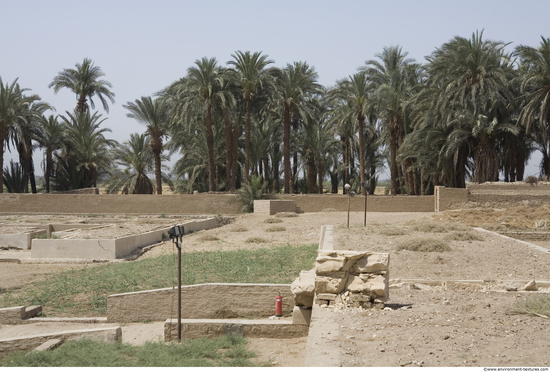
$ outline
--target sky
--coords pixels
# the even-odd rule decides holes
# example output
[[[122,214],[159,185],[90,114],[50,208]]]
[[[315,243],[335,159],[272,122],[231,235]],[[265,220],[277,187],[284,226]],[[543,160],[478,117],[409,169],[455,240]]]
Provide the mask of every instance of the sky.
[[[274,66],[283,67],[295,61],[306,61],[319,73],[319,82],[329,88],[337,81],[353,74],[368,60],[374,59],[386,47],[398,45],[413,59],[421,63],[436,49],[456,36],[470,38],[474,32],[483,30],[483,38],[510,43],[506,50],[511,51],[518,45],[538,46],[542,36],[550,38],[550,1],[532,0],[525,2],[502,0],[467,1],[424,0],[364,1],[286,0],[269,1],[253,0],[154,0],[96,0],[92,1],[40,0],[15,1],[0,0],[0,76],[4,84],[13,82],[17,77],[19,85],[55,107],[55,115],[74,110],[76,99],[73,93],[65,89],[56,94],[47,87],[59,72],[89,58],[105,73],[104,79],[111,83],[116,98],[107,114],[96,99],[96,110],[108,118],[102,125],[112,130],[109,137],[120,142],[128,140],[132,132],[145,132],[145,127],[126,116],[127,110],[121,106],[144,96],[151,96],[183,76],[198,58],[214,57],[224,66],[235,51],[261,51],[275,61]],[[539,155],[535,154],[528,165],[525,176],[538,174]],[[36,174],[41,175],[42,151],[35,150]],[[5,164],[14,156],[7,153]]]

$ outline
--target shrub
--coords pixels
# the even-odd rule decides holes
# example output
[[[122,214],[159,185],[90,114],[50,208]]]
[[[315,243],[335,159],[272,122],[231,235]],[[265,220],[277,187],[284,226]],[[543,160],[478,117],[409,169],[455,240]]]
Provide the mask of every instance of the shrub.
[[[449,230],[445,224],[439,222],[435,222],[428,218],[421,218],[408,223],[414,231],[426,232],[439,233],[447,232]]]
[[[535,295],[525,299],[519,301],[514,304],[514,306],[507,310],[507,314],[511,315],[518,314],[527,314],[531,315],[538,316],[550,317],[550,295]]]
[[[278,218],[269,218],[265,220],[264,219],[264,223],[271,223],[269,224],[276,223],[281,223],[284,221]]]
[[[221,240],[218,237],[212,234],[205,234],[199,238],[201,239],[199,240],[206,241],[216,241]]]
[[[283,226],[271,226],[266,229],[266,232],[275,232],[286,231],[286,228]]]
[[[449,245],[443,241],[431,238],[424,238],[422,239],[418,239],[410,240],[403,242],[399,243],[397,249],[400,250],[406,250],[420,252],[444,252],[452,250]]]
[[[270,241],[262,237],[251,237],[245,240],[246,243],[266,243]]]
[[[254,208],[254,200],[267,199],[275,199],[277,195],[270,193],[263,193],[267,188],[268,182],[262,182],[262,178],[259,176],[252,176],[247,184],[244,185],[241,189],[237,190],[235,197],[231,199],[231,203],[237,202],[241,202],[243,206],[242,206],[241,210],[244,212],[253,212]]]
[[[279,212],[275,214],[275,217],[279,217],[286,218],[284,217],[288,218],[299,217],[299,215],[297,213],[293,212]]]

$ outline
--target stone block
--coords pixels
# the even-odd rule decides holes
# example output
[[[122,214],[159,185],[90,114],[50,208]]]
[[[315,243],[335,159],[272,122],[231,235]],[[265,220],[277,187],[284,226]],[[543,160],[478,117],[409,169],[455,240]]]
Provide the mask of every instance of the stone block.
[[[357,263],[355,267],[355,271],[361,273],[370,273],[383,272],[388,271],[389,263],[389,254],[385,253],[369,253],[357,261]]]
[[[325,300],[332,301],[336,300],[338,296],[337,294],[329,293],[318,293],[316,297],[317,299],[321,300]]]
[[[389,288],[387,279],[387,275],[378,275],[370,278],[366,282],[366,288],[369,292],[373,293],[376,297],[385,301],[389,298]]]
[[[313,306],[313,301],[315,290],[315,272],[312,270],[308,271],[302,271],[297,279],[291,284],[290,288],[294,298],[294,304],[309,307]]]
[[[321,276],[316,276],[315,281],[315,293],[331,293],[338,294],[344,290],[349,274],[346,272],[336,272],[329,275]]]
[[[348,280],[346,284],[346,289],[350,291],[351,292],[359,293],[360,292],[364,292],[367,288],[365,282],[360,276],[356,275],[350,274]]]
[[[42,305],[36,305],[32,306],[29,306],[25,308],[25,313],[24,318],[26,319],[34,317],[40,313],[42,312]]]
[[[17,324],[21,322],[25,315],[25,306],[17,306],[19,307],[4,308],[0,309],[0,324]]]
[[[320,275],[341,271],[343,268],[346,260],[345,257],[337,255],[337,252],[329,252],[331,253],[320,252],[318,256],[317,255],[315,270],[316,274],[322,274]]]
[[[39,346],[34,349],[34,351],[43,351],[52,350],[56,348],[62,344],[63,342],[63,340],[59,339],[52,339],[48,340]]]
[[[303,306],[295,306],[293,310],[292,323],[295,324],[309,325],[310,323],[311,318],[312,310],[311,308],[307,308]]]

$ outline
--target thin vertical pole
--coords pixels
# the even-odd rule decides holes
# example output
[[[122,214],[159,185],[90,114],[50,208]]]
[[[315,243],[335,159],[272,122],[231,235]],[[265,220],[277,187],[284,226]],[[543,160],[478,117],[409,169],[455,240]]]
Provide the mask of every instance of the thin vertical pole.
[[[367,198],[368,192],[365,192],[365,197],[364,214],[364,227],[366,227],[367,213]]]
[[[181,241],[178,248],[178,340],[181,341]]]
[[[347,222],[347,228],[349,228],[349,224],[350,212],[350,199],[349,188],[348,191],[348,205]]]

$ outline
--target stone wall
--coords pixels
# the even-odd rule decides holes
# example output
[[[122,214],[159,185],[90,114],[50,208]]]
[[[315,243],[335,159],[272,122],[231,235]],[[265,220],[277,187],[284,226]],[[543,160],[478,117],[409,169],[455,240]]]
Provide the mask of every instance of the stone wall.
[[[367,212],[434,212],[434,196],[411,196],[407,195],[387,196],[369,195],[367,198]],[[296,204],[296,212],[321,212],[325,209],[335,209],[338,211],[348,211],[348,197],[344,195],[325,194],[327,195],[310,194],[306,195],[280,195],[278,199],[285,200],[294,200]],[[365,196],[356,196],[350,198],[350,211],[355,212],[360,212],[364,211],[365,205]]]
[[[254,214],[269,215],[273,215],[277,213],[284,212],[296,212],[296,206],[295,201],[291,200],[254,200]]]
[[[325,304],[340,303],[354,307],[368,308],[386,302],[389,297],[389,254],[385,253],[359,252],[353,251],[320,251],[316,259],[315,272],[315,298],[318,304]]]
[[[458,206],[469,201],[469,193],[467,189],[453,188],[447,188],[443,186],[435,186],[434,192],[435,212],[438,212],[453,209],[453,206]]]
[[[19,324],[25,316],[25,306],[17,306],[19,307],[4,308],[0,309],[0,324]]]
[[[320,250],[316,260],[315,269],[310,271],[303,271],[297,279],[292,283],[291,288],[296,306],[312,307],[314,301],[320,305],[337,305],[368,308],[375,307],[382,307],[389,297],[389,253],[380,253],[349,251],[326,251]]]
[[[275,297],[280,293],[283,299],[283,314],[290,314],[294,306],[290,289],[290,285],[266,284],[242,284],[238,283],[222,284],[209,283],[196,285],[182,286],[182,318],[191,319],[219,318],[266,317],[275,314]],[[108,322],[134,322],[146,320],[155,321],[177,318],[177,287],[146,291],[111,295],[107,299],[107,314]]]
[[[467,187],[469,194],[469,201],[484,207],[502,208],[521,204],[534,206],[546,204],[550,201],[550,183],[546,182],[540,182],[536,184],[532,184],[521,182],[508,183],[500,182],[490,182],[481,184],[473,183],[469,183]]]

